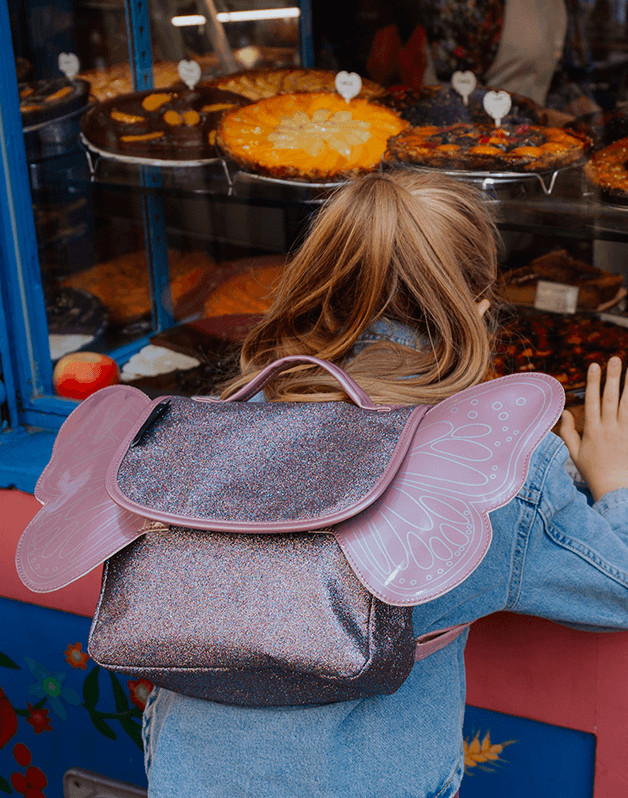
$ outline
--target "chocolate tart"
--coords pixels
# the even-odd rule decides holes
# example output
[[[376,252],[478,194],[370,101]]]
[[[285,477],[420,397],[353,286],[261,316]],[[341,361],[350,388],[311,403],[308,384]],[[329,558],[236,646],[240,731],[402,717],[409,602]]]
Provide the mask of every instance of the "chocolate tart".
[[[539,280],[578,286],[578,308],[593,310],[615,299],[623,285],[622,275],[607,272],[574,258],[565,250],[557,250],[536,258],[526,265],[512,270],[503,275],[500,287],[500,294],[509,302],[515,304],[533,305],[535,301],[536,291]]]
[[[25,129],[66,116],[88,105],[90,86],[88,82],[81,79],[54,78],[22,83],[18,85],[22,123]]]
[[[483,106],[483,100],[486,93],[495,89],[484,87],[477,87],[468,98],[468,105],[464,104],[462,97],[451,86],[424,86],[419,89],[407,89],[391,90],[377,101],[397,110],[413,127],[432,125],[445,127],[459,122],[478,124],[485,124],[491,120]],[[502,127],[511,130],[523,124],[546,124],[546,114],[540,106],[530,99],[521,95],[509,93],[512,101],[511,110],[502,121]]]
[[[193,90],[179,86],[166,89],[140,92],[117,96],[95,106],[83,118],[81,128],[88,145],[103,153],[132,159],[177,162],[193,162],[206,161],[216,158],[215,137],[216,127],[225,110],[239,107],[247,102],[245,98],[234,93],[211,88],[197,88]]]

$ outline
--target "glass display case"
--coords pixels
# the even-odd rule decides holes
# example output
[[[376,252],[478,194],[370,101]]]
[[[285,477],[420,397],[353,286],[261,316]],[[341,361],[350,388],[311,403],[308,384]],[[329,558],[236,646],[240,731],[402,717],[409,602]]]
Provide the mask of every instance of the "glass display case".
[[[536,312],[568,312],[581,337],[601,313],[613,315],[616,347],[622,350],[627,207],[625,185],[610,189],[587,164],[609,148],[617,148],[612,167],[623,164],[621,142],[628,133],[628,52],[624,3],[549,3],[546,39],[515,49],[513,38],[518,2],[461,3],[459,12],[477,34],[469,37],[438,2],[349,2],[340,7],[287,0],[32,0],[26,4],[12,0],[2,10],[0,76],[3,187],[0,219],[3,302],[0,329],[3,434],[0,450],[13,469],[12,440],[46,440],[40,457],[45,463],[51,438],[33,436],[33,430],[56,430],[76,403],[69,386],[76,363],[90,358],[96,388],[114,360],[122,381],[151,393],[212,393],[236,369],[240,341],[268,306],[273,286],[312,216],[332,190],[356,172],[392,168],[439,169],[477,186],[494,210],[504,239],[502,265],[510,318],[523,317],[526,336],[539,326],[527,318]],[[272,133],[285,121],[345,110],[367,130],[382,124],[385,132],[375,158],[361,162],[364,152],[339,122],[336,140],[358,160],[335,172],[325,165],[326,138],[296,126],[296,143],[277,148],[257,139],[255,108],[260,105],[274,118]],[[527,87],[501,66],[506,53],[520,64],[535,59],[536,83]],[[526,365],[501,356],[500,368],[557,368],[534,343]],[[491,104],[505,98],[510,106],[501,119]],[[583,297],[600,284],[605,289],[583,306]],[[302,145],[310,160],[289,158]],[[580,383],[571,374],[565,386],[577,392]]]

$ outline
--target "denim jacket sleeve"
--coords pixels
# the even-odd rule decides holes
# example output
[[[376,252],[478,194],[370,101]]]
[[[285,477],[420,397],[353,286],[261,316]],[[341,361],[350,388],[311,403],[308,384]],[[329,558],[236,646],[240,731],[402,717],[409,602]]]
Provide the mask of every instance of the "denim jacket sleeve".
[[[524,487],[515,500],[519,511],[519,522],[512,568],[507,609],[515,612],[536,615],[584,629],[628,629],[628,489],[622,489],[606,494],[592,508],[564,469],[568,451],[561,440],[550,434],[541,446],[542,450]],[[497,510],[495,521],[500,522]]]

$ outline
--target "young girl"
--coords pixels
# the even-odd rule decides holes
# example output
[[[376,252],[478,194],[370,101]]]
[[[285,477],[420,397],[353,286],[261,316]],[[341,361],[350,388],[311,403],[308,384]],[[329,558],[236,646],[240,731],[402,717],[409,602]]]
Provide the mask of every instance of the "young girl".
[[[271,310],[243,344],[242,375],[226,388],[226,396],[276,358],[296,354],[314,355],[340,364],[376,402],[433,404],[484,379],[490,364],[496,269],[496,237],[493,225],[476,193],[458,182],[405,172],[364,176],[341,189],[322,210],[301,249],[286,268]],[[155,690],[145,714],[145,746],[150,798],[407,798],[453,798],[463,776],[462,725],[465,701],[464,644],[466,634],[418,664],[395,694],[324,705],[251,708],[223,705]],[[472,575],[446,595],[414,608],[415,635],[469,622],[500,610],[536,615],[578,627],[605,630],[628,628],[628,391],[620,391],[621,361],[611,358],[600,403],[601,366],[590,368],[586,395],[584,435],[580,439],[570,414],[565,413],[562,435],[597,504],[592,509],[564,470],[568,452],[561,440],[550,433],[535,450],[524,487],[512,502],[491,514],[493,539],[486,557]],[[346,399],[333,379],[316,368],[299,366],[268,385],[266,401],[321,401]]]

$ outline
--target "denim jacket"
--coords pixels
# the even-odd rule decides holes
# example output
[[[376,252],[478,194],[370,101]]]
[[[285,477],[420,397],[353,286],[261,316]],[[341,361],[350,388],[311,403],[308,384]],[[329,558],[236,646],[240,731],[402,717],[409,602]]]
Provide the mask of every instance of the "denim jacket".
[[[149,775],[149,798],[240,798],[448,798],[453,798],[463,775],[462,724],[465,703],[464,636],[416,665],[400,689],[392,695],[311,707],[247,708],[220,705],[159,690],[152,694],[145,715],[146,762]],[[566,471],[567,451],[560,439],[550,433],[534,451],[525,485],[509,504],[491,513],[493,539],[483,562],[464,582],[445,595],[414,609],[413,619],[416,635],[473,620],[502,610],[539,616],[585,630],[628,629],[628,488],[608,493],[591,508]],[[412,332],[380,322],[363,342],[384,337],[415,345]]]

